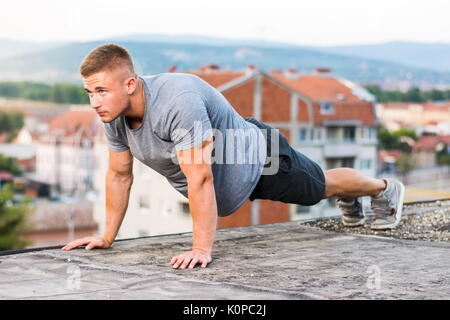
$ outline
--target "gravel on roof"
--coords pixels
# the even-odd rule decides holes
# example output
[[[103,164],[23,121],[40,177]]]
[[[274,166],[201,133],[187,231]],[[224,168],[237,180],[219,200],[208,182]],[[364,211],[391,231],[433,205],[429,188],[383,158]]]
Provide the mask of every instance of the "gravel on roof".
[[[305,222],[305,225],[319,228],[325,230],[354,234],[363,234],[376,235],[401,239],[444,242],[450,242],[450,200],[444,200],[440,201],[405,204],[402,218],[398,226],[392,230],[370,230],[370,224],[374,218],[373,214],[367,216],[365,224],[359,227],[344,227],[339,216],[337,217]]]

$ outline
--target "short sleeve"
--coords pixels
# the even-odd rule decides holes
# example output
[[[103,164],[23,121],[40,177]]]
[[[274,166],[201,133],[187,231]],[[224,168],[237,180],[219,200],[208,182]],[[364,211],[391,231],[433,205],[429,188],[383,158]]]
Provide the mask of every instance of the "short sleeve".
[[[126,141],[126,135],[125,137],[123,132],[122,134],[115,125],[115,122],[111,122],[109,123],[105,123],[104,126],[105,135],[107,142],[108,147],[113,151],[118,152],[124,151],[129,149],[129,148]]]
[[[168,115],[166,119],[170,138],[175,143],[175,149],[178,151],[190,149],[198,146],[210,136],[212,132],[212,127],[205,103],[202,96],[198,93],[189,91],[178,95],[170,106],[168,111]]]

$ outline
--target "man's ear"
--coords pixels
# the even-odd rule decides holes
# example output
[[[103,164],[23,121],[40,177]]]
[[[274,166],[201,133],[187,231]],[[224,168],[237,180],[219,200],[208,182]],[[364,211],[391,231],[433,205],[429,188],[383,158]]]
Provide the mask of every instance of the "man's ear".
[[[127,88],[127,91],[129,95],[133,94],[135,92],[137,88],[137,82],[135,77],[131,77],[125,80],[125,84]]]

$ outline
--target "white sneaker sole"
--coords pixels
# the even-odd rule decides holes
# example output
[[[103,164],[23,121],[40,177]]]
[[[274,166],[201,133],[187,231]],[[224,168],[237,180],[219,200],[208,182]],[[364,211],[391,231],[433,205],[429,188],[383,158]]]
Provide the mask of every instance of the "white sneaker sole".
[[[365,221],[365,218],[361,219],[360,221],[352,223],[346,222],[345,222],[342,220],[341,220],[344,226],[347,227],[355,227],[364,225]]]
[[[396,209],[396,219],[394,223],[382,225],[371,225],[371,229],[374,230],[379,230],[392,229],[396,227],[399,223],[401,220],[403,205],[405,191],[405,187],[401,182],[400,185],[400,195],[398,203]]]

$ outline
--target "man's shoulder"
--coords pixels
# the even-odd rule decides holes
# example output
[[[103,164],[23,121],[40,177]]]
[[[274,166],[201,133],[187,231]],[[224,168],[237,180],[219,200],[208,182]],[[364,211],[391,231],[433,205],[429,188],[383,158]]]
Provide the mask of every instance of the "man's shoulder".
[[[161,73],[150,75],[146,75],[142,76],[142,80],[143,79],[147,82],[156,82],[175,81],[179,82],[180,81],[191,81],[201,79],[197,75],[189,73],[173,72],[163,72],[165,73]]]
[[[150,91],[150,94],[156,95],[159,98],[160,102],[169,102],[177,95],[181,93],[186,91],[195,92],[201,93],[205,88],[205,82],[201,78],[196,75],[187,73],[171,73],[167,72],[154,75],[146,76],[141,77],[146,83]]]

